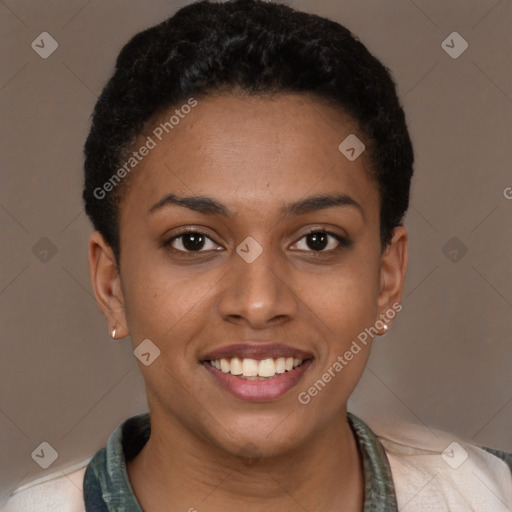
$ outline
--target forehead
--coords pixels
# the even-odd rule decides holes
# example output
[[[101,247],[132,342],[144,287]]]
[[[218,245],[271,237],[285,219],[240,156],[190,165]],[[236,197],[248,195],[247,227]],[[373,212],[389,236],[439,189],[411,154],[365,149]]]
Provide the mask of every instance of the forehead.
[[[137,199],[126,204],[143,204],[149,208],[166,193],[216,196],[249,209],[269,208],[272,203],[283,203],[285,198],[298,198],[320,192],[342,192],[357,196],[359,202],[375,201],[377,186],[370,177],[368,156],[364,153],[354,161],[349,161],[339,150],[339,144],[351,134],[363,139],[354,121],[340,110],[332,107],[308,95],[291,94],[271,97],[251,96],[209,96],[198,100],[195,107],[181,110],[179,104],[161,115],[147,127],[135,146],[139,147],[151,138],[155,145],[134,169],[127,196]]]

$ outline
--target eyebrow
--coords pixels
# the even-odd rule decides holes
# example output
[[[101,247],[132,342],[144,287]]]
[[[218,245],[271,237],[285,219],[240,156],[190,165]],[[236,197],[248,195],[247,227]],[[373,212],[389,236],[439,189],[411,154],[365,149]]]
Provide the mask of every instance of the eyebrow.
[[[359,210],[364,219],[364,213],[360,204],[348,195],[344,194],[333,194],[331,195],[320,195],[312,196],[284,205],[280,212],[283,217],[297,216],[320,210],[337,206],[354,207]],[[150,208],[149,213],[152,214],[166,207],[174,205],[189,209],[207,215],[214,215],[226,217],[232,217],[233,213],[227,206],[212,198],[203,196],[183,196],[181,197],[171,193],[166,195]]]

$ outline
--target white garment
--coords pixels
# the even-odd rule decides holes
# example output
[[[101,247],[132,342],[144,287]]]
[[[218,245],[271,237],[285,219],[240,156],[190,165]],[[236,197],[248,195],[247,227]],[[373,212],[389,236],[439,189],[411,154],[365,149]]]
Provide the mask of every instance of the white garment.
[[[440,430],[432,430],[416,425],[409,424],[389,429],[378,428],[376,434],[384,449],[390,463],[399,512],[512,512],[512,473],[508,465],[496,456],[468,442]]]
[[[371,426],[385,450],[390,464],[398,505],[399,512],[512,512],[512,475],[508,465],[500,459],[480,448],[444,432],[410,424],[380,428]],[[15,490],[9,500],[0,508],[0,512],[85,512],[82,490],[83,479],[88,459],[70,472],[59,472],[28,484]]]
[[[85,512],[82,489],[85,471],[90,459],[89,458],[68,469],[50,474],[15,489],[6,503],[0,504],[0,512]]]

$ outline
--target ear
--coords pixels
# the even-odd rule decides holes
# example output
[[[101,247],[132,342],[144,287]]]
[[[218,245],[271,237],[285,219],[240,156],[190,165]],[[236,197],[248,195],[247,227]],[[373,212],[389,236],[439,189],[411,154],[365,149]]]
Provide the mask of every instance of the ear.
[[[402,309],[401,303],[405,278],[408,264],[408,234],[404,226],[398,226],[393,231],[393,235],[390,242],[385,249],[381,259],[380,284],[380,290],[378,298],[378,320],[383,321],[389,329],[397,312]],[[388,329],[384,326],[380,333],[384,334]]]
[[[99,231],[95,231],[90,237],[88,250],[89,266],[90,275],[96,299],[98,303],[99,307],[106,319],[109,327],[109,333],[116,329],[116,339],[126,337],[128,333],[127,325],[125,315],[124,300],[122,294],[119,272],[112,249]]]

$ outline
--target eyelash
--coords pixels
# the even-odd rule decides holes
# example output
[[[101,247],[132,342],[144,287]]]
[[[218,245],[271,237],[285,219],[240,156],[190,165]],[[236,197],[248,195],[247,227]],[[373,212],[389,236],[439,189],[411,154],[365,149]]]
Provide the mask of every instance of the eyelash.
[[[303,235],[294,245],[311,234],[320,233],[330,236],[337,240],[339,244],[335,249],[317,251],[313,250],[305,251],[316,256],[331,255],[349,247],[353,244],[351,240],[336,233],[324,229],[314,228]],[[200,235],[214,243],[217,243],[204,233],[194,228],[189,228],[182,231],[166,241],[161,246],[166,247],[176,252],[189,255],[194,255],[209,252],[204,250],[194,251],[176,249],[172,247],[172,243],[176,240],[182,238],[188,234],[195,234]]]

